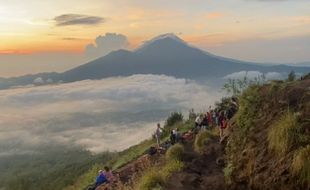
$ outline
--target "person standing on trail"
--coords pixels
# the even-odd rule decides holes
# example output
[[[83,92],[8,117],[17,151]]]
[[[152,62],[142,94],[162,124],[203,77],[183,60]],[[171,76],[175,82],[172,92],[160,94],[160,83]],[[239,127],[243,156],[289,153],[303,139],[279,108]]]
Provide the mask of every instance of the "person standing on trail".
[[[212,126],[212,122],[213,124],[212,119],[211,111],[209,111],[208,110],[207,115],[209,126]]]
[[[170,135],[170,139],[171,145],[174,145],[176,141],[175,130],[171,130]]]
[[[157,128],[155,132],[155,136],[157,143],[159,149],[160,146],[160,141],[161,135],[163,128],[162,129],[159,122],[157,125]]]
[[[203,130],[207,129],[209,124],[208,123],[208,119],[207,114],[204,114],[203,119],[201,123],[202,129]]]
[[[199,128],[201,125],[202,120],[202,116],[200,115],[198,115],[195,120],[195,129],[199,129]]]
[[[223,112],[222,111],[219,118],[220,126],[220,141],[221,143],[224,138],[224,130],[227,126],[228,124],[228,120]]]

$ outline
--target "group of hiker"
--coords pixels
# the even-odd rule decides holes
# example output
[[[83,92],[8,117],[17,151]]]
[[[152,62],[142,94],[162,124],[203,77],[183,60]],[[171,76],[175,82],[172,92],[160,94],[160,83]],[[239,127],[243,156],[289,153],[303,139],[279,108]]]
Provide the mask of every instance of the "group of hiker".
[[[201,130],[210,129],[213,127],[218,127],[220,132],[220,140],[221,142],[224,136],[224,129],[226,129],[228,125],[228,118],[227,113],[226,111],[222,111],[212,110],[211,107],[210,107],[208,112],[200,114],[197,115],[195,119],[195,125],[194,130],[197,131]],[[194,115],[193,109],[191,112],[191,117],[195,116]]]
[[[170,134],[169,139],[162,143],[161,142],[162,135],[165,129],[161,127],[160,123],[157,123],[156,131],[153,136],[156,140],[157,147],[151,146],[148,152],[148,155],[151,156],[166,150],[171,146],[177,143],[179,143],[193,138],[193,133],[197,133],[202,130],[210,129],[214,127],[218,128],[220,132],[220,143],[224,138],[224,131],[228,126],[228,121],[234,114],[238,110],[238,105],[236,101],[232,100],[232,104],[228,110],[224,110],[212,109],[210,105],[209,110],[206,113],[196,114],[193,109],[190,110],[189,115],[189,120],[194,120],[194,125],[192,129],[185,133],[181,133],[178,128],[170,130]],[[116,182],[116,178],[113,175],[109,168],[110,167],[105,166],[104,170],[100,170],[98,175],[96,178],[96,182],[89,187],[88,190],[94,190],[98,187],[104,184],[111,186]]]
[[[108,184],[112,186],[113,184],[116,180],[116,179],[112,172],[108,166],[106,166],[105,165],[104,170],[100,170],[98,171],[98,175],[97,175],[95,183],[91,185],[86,189],[88,190],[96,190],[96,188],[104,184]]]

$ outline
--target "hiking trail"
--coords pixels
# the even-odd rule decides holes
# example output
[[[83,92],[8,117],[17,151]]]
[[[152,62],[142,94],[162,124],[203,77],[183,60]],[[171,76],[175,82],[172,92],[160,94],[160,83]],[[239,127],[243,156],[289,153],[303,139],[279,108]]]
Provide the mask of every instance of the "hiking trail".
[[[197,153],[194,149],[193,144],[194,140],[185,142],[184,146],[185,150],[184,159],[185,167],[182,171],[175,173],[171,176],[165,189],[170,190],[221,190],[225,189],[224,172],[223,174],[224,161],[223,157],[224,151],[224,145],[219,143],[218,137],[212,137],[206,145],[202,154]]]

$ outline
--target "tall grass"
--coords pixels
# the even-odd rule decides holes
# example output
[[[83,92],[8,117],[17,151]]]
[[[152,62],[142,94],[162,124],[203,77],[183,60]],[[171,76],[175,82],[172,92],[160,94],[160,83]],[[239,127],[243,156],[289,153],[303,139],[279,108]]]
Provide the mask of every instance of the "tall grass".
[[[302,148],[301,148],[295,152],[293,160],[291,167],[291,170],[293,175],[298,177],[301,183],[309,185],[308,186],[309,189],[310,187],[310,145],[307,146]]]
[[[179,144],[176,144],[174,145],[167,150],[166,155],[165,155],[167,160],[182,160],[183,155],[184,153],[184,149],[183,145]]]
[[[293,114],[295,113],[290,112],[285,113],[280,119],[271,126],[271,128],[268,133],[268,137],[269,149],[274,151],[279,155],[284,155],[290,148],[296,144],[299,138],[300,127],[297,120],[297,116]]]
[[[158,168],[154,167],[145,172],[141,179],[137,182],[136,187],[135,189],[142,190],[146,190],[163,189],[163,188],[167,182],[167,181],[172,174],[179,171],[184,167],[184,163],[180,161],[176,160],[168,160],[165,164],[164,166]]]
[[[199,133],[198,133],[195,139],[194,146],[194,150],[197,152],[202,153],[203,151],[203,149],[207,142],[211,140],[209,139],[213,137],[213,135],[208,131],[204,131]]]

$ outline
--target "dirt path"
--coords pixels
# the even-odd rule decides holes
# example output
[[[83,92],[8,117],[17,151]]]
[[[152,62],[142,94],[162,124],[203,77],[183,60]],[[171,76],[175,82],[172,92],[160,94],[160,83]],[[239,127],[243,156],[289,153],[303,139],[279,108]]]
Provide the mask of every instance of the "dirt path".
[[[170,190],[224,190],[226,189],[224,181],[223,167],[224,163],[222,158],[224,153],[223,146],[218,142],[218,138],[213,138],[206,146],[203,154],[199,154],[194,151],[193,146],[193,142],[187,142],[185,145],[185,152],[184,161],[186,165],[184,170],[180,172],[173,174],[170,179],[165,189]]]

